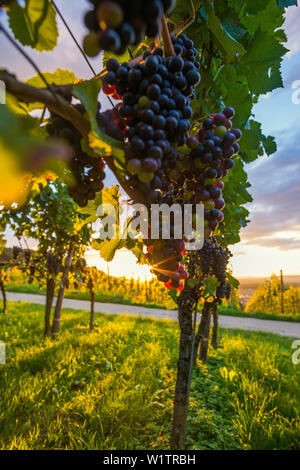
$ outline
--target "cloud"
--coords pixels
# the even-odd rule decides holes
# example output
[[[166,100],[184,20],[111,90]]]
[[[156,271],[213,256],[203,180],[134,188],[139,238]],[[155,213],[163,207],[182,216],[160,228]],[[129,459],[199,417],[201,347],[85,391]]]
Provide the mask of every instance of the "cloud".
[[[281,238],[263,237],[261,238],[253,239],[250,241],[246,242],[247,245],[251,245],[267,247],[276,248],[282,251],[287,251],[300,249],[300,239],[294,238],[289,239],[285,238]]]
[[[290,7],[286,10],[284,28],[288,38],[287,47],[290,51],[289,55],[292,55],[300,50],[299,35],[300,13],[300,7]]]
[[[53,51],[40,53],[29,47],[24,47],[24,49],[39,67],[43,71],[47,71],[51,72],[59,68],[72,70],[78,78],[82,78],[86,79],[92,77],[92,73],[76,45],[59,17],[57,15],[57,22],[59,30],[59,37],[57,46]],[[70,8],[70,3],[63,0],[57,0],[56,3],[78,42],[82,45],[82,40],[87,31],[83,21],[84,14],[89,7],[88,2],[82,2],[82,0],[72,0],[72,8]],[[17,74],[19,79],[24,80],[36,74],[32,67],[8,41],[2,34],[1,37],[1,65]],[[101,70],[102,66],[102,60],[98,56],[95,58],[88,58],[97,72]],[[8,29],[8,24],[6,14],[1,19]]]
[[[248,245],[270,246],[285,250],[292,250],[300,247],[300,152],[300,144],[297,125],[292,130],[282,131],[278,137],[279,148],[275,155],[270,157],[264,157],[254,164],[248,166],[249,179],[252,184],[251,193],[255,201],[248,205],[250,212],[250,223],[247,228],[242,230],[242,240]],[[287,238],[287,232],[299,232],[299,238]]]

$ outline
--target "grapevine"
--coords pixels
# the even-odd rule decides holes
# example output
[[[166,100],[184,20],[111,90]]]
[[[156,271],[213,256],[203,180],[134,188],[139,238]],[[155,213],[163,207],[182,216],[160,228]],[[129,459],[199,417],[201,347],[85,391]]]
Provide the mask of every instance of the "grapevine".
[[[51,112],[49,121],[46,127],[49,136],[60,139],[62,139],[68,143],[72,149],[73,156],[69,164],[69,168],[73,176],[67,180],[69,194],[80,207],[86,206],[89,200],[95,199],[96,193],[102,190],[104,186],[103,181],[105,179],[104,164],[102,159],[91,156],[83,150],[81,144],[82,136],[74,127],[71,122],[59,116],[55,113]],[[109,134],[116,138],[120,136],[118,134],[119,130],[114,124],[109,124],[107,118],[99,112],[97,118],[101,127]],[[74,106],[84,115],[85,109],[80,103]],[[63,96],[71,102],[72,96]],[[100,110],[100,103],[98,108]]]

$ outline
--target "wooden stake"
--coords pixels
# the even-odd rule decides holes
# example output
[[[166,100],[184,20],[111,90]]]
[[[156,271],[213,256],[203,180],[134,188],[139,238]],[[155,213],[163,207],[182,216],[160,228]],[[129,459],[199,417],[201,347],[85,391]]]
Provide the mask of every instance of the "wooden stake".
[[[280,270],[281,287],[281,313],[284,314],[284,287],[283,276],[283,272],[284,271]]]

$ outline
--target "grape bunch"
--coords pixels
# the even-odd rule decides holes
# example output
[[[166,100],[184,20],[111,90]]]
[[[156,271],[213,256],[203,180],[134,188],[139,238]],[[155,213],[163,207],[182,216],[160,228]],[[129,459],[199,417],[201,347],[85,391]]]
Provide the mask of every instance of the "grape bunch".
[[[73,156],[69,166],[73,177],[68,183],[68,191],[70,195],[80,207],[85,207],[89,200],[95,199],[96,193],[101,191],[104,186],[103,181],[105,177],[104,168],[104,163],[102,159],[91,156],[84,151],[81,146],[81,135],[73,125],[72,123],[52,112],[46,127],[49,135],[53,137],[67,141],[73,152]],[[100,128],[110,135],[116,138],[119,137],[120,129],[104,114],[98,113],[97,118]],[[86,110],[80,103],[74,106],[83,114]],[[123,137],[121,132],[121,138]]]
[[[215,237],[210,237],[204,240],[204,244],[201,250],[196,253],[196,263],[200,270],[200,274],[203,279],[207,278],[209,276],[214,276],[218,280],[219,284],[216,289],[215,297],[218,302],[221,303],[222,299],[228,296],[228,286],[231,286],[226,281],[226,275],[228,263],[233,254],[227,248],[225,249],[220,245],[218,243]]]
[[[14,260],[18,259],[20,255],[22,252],[22,248],[15,246],[13,246],[13,258]]]
[[[225,297],[227,300],[231,300],[230,299],[232,295],[232,287],[230,283],[229,285],[228,281],[225,286]]]
[[[117,96],[121,101],[117,106],[120,116],[124,119],[126,126],[125,130],[127,171],[130,176],[129,183],[132,188],[138,188],[149,204],[158,203],[161,198],[161,191],[167,191],[172,183],[174,171],[180,154],[177,148],[185,144],[192,114],[190,102],[194,95],[195,86],[200,82],[200,76],[193,62],[184,60],[180,55],[164,58],[162,48],[155,48],[153,52],[147,51],[144,55],[144,62],[133,65],[126,63],[120,64],[114,59],[109,59],[106,65],[107,71],[102,78],[106,86],[104,90],[112,96]]]
[[[129,176],[128,182],[132,188],[136,188],[142,193],[147,205],[161,202],[164,194],[171,190],[177,163],[180,156],[178,149],[186,143],[191,123],[192,110],[190,103],[195,95],[195,87],[200,81],[200,76],[195,59],[197,52],[192,43],[185,35],[180,35],[179,39],[173,38],[174,45],[178,41],[177,55],[164,58],[162,49],[158,46],[152,51],[146,51],[143,57],[144,61],[133,66],[127,63],[119,64],[115,59],[109,59],[106,65],[107,73],[102,77],[104,84],[104,92],[120,102],[117,106],[120,115],[125,123],[125,141],[126,169]],[[166,287],[181,289],[182,284],[181,280],[186,278],[187,274],[180,263],[183,257],[184,247],[184,241],[173,239],[147,241],[147,258],[159,280],[166,283]],[[168,204],[172,205],[172,200],[169,196]]]
[[[101,50],[110,51],[120,55],[124,53],[129,45],[137,45],[145,39],[145,36],[153,38],[159,35],[161,31],[161,17],[164,15],[169,15],[175,7],[175,0],[147,0],[146,2],[142,0],[89,0],[93,5],[93,9],[87,12],[84,20],[89,32],[84,39],[84,49],[87,55],[92,56],[96,56]]]
[[[30,249],[26,249],[24,253],[25,264],[28,266],[30,262],[31,258],[31,251]]]
[[[182,181],[184,176],[186,190],[191,193],[192,202],[196,204],[203,203],[205,211],[205,236],[208,237],[215,231],[219,224],[224,218],[222,210],[225,206],[225,202],[222,196],[222,191],[224,188],[224,183],[222,180],[234,166],[234,156],[238,154],[240,147],[238,142],[242,136],[242,132],[238,129],[232,129],[232,124],[231,120],[234,116],[235,112],[233,108],[224,108],[222,113],[215,114],[204,120],[200,129],[197,135],[188,137],[185,148],[177,164],[176,171],[176,175],[177,181]]]
[[[161,239],[157,240],[145,239],[144,242],[147,246],[147,251],[146,258],[149,264],[153,267],[151,271],[157,278],[159,282],[164,282],[167,288],[181,290],[183,289],[183,282],[181,281],[187,279],[187,273],[181,263],[185,254],[184,249],[184,242],[183,240],[172,238],[168,240],[163,240]]]

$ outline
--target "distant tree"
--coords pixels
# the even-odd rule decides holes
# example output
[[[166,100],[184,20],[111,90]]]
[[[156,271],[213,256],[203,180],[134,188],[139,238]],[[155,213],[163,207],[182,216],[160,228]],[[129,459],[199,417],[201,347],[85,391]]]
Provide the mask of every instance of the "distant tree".
[[[81,259],[90,241],[90,225],[85,223],[84,216],[78,212],[76,204],[70,196],[64,183],[60,180],[47,179],[44,181],[34,185],[30,197],[24,205],[2,210],[2,215],[5,219],[7,225],[17,237],[24,236],[38,241],[38,246],[29,267],[31,276],[35,276],[35,278],[41,286],[46,286],[45,329],[44,336],[56,336],[59,330],[63,300],[69,277],[72,260]],[[52,325],[50,328],[50,319],[55,291],[58,286],[58,292]]]

